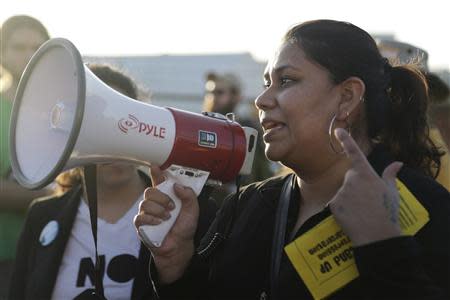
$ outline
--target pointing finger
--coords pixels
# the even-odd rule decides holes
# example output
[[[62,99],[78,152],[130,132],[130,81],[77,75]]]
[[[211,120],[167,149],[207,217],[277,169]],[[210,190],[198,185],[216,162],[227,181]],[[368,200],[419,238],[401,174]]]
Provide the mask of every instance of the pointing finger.
[[[390,186],[395,188],[396,184],[396,180],[397,174],[400,170],[402,168],[403,164],[402,162],[394,162],[387,166],[383,172],[382,177],[386,184],[387,184]]]
[[[358,169],[370,167],[370,166],[364,154],[361,150],[357,144],[347,131],[342,128],[336,128],[334,132],[336,137],[341,144],[348,158],[350,159],[352,167]]]

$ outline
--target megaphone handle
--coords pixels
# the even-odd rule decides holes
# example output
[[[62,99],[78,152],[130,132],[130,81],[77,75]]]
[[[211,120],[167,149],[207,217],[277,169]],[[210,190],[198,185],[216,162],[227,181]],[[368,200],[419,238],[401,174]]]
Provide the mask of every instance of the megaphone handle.
[[[164,182],[156,186],[157,189],[166,194],[174,201],[175,207],[170,213],[170,218],[167,220],[163,220],[160,224],[156,225],[143,225],[139,227],[139,234],[142,239],[147,245],[151,245],[155,247],[160,247],[165,238],[167,234],[170,230],[175,222],[180,212],[181,208],[181,201],[175,194],[173,190],[173,185],[176,181],[170,176]]]

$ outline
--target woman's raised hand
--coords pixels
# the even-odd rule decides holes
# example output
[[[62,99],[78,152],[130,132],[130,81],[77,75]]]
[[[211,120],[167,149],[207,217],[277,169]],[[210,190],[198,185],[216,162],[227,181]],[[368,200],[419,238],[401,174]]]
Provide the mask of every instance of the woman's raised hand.
[[[399,162],[395,162],[386,167],[381,177],[377,174],[371,166],[353,138],[342,128],[335,129],[335,135],[340,142],[350,162],[350,168],[346,173],[344,181],[341,187],[333,198],[328,204],[336,220],[351,240],[354,246],[358,246],[402,235],[398,219],[399,201],[399,195],[396,186],[396,176],[403,164]]]

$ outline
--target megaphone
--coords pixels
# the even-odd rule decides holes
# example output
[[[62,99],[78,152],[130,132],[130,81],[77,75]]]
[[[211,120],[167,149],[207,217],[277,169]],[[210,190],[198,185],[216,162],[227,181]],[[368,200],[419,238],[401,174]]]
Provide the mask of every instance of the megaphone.
[[[70,41],[60,38],[54,38],[43,44],[33,56],[22,75],[13,106],[10,130],[10,147],[12,170],[19,183],[28,189],[39,189],[51,183],[60,172],[79,166],[117,161],[124,161],[146,165],[157,164],[165,170],[167,180],[156,187],[172,198],[176,204],[170,219],[156,226],[141,226],[139,232],[145,242],[158,247],[174,223],[181,207],[181,202],[173,192],[173,183],[177,182],[192,187],[198,196],[207,180],[229,182],[239,174],[250,174],[256,145],[257,132],[254,128],[243,127],[231,118],[213,113],[198,114],[173,108],[155,106],[134,100],[115,91],[100,80],[83,64],[80,53]]]

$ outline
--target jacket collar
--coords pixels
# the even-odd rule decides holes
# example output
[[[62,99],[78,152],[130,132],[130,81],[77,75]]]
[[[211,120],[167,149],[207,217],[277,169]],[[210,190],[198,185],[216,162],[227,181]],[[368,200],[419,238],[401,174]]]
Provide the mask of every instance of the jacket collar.
[[[380,144],[379,144],[374,146],[374,147],[370,153],[367,158],[369,162],[376,172],[381,176],[381,175],[386,167],[395,160],[393,156],[384,145]]]

